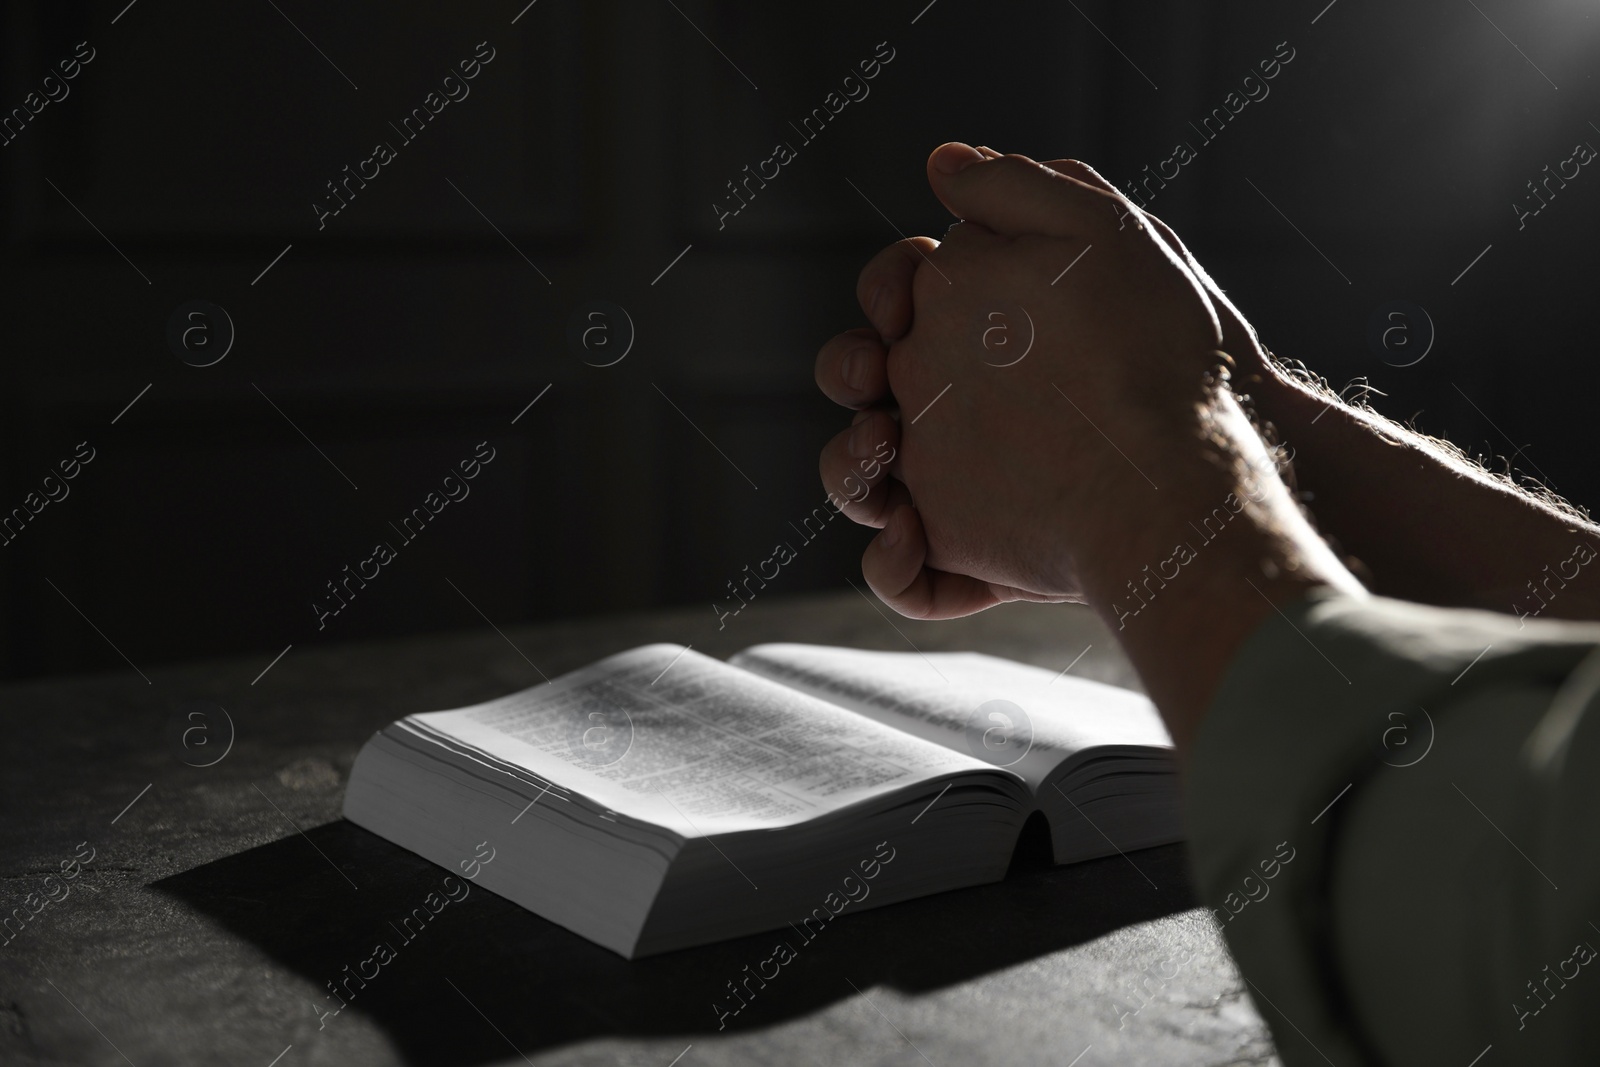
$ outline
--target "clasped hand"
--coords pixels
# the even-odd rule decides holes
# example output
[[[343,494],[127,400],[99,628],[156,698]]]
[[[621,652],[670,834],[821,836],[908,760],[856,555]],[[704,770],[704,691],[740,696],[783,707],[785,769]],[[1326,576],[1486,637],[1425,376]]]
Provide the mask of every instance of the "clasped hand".
[[[1178,499],[1198,462],[1228,463],[1213,445],[1220,423],[1240,420],[1225,381],[1233,359],[1223,351],[1227,334],[1235,355],[1257,359],[1254,337],[1176,240],[1084,164],[1064,159],[1047,164],[948,143],[932,153],[927,170],[932,189],[959,221],[940,242],[922,236],[898,242],[875,257],[860,274],[857,295],[873,326],[833,337],[817,356],[816,379],[829,398],[858,411],[853,426],[829,442],[821,457],[822,480],[852,520],[882,529],[863,558],[863,576],[884,601],[913,618],[949,618],[1015,599],[1086,600],[1085,569],[1113,557],[1141,520]],[[897,460],[868,479],[869,493],[844,493],[844,479],[860,477],[862,459],[892,451]]]

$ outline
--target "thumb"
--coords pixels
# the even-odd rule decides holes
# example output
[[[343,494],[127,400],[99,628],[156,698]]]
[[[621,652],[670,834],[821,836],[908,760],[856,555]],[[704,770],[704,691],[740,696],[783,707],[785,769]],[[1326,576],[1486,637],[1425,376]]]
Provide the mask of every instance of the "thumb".
[[[932,191],[953,214],[1007,237],[1031,234],[1070,238],[1100,233],[1107,228],[1116,229],[1129,207],[1119,194],[1093,186],[1019,155],[989,157],[970,146],[957,141],[939,146],[929,157],[927,171]]]

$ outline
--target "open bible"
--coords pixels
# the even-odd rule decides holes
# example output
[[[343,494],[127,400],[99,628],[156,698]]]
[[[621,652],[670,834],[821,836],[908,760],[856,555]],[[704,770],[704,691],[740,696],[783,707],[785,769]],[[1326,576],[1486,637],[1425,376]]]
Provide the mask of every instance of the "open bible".
[[[654,644],[620,653],[541,685],[476,706],[408,716],[375,733],[357,757],[343,803],[348,820],[447,868],[489,841],[497,860],[479,869],[477,883],[625,957],[634,958],[800,923],[810,928],[834,915],[1003,878],[1024,823],[1037,811],[1048,821],[1055,863],[1069,863],[1181,839],[1171,742],[1150,702],[1137,693],[975,653],[889,653],[797,644],[756,645],[725,663],[673,644]]]

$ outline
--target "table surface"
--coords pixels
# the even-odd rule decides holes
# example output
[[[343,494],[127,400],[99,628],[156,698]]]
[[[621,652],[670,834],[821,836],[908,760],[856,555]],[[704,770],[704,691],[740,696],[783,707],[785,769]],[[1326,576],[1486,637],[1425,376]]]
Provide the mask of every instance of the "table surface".
[[[0,853],[4,915],[20,907],[25,920],[0,949],[0,1063],[137,1065],[622,1064],[658,1067],[724,1064],[1276,1064],[1272,1044],[1211,919],[1196,905],[1181,845],[1059,868],[1017,866],[1004,882],[839,917],[719,1032],[713,1007],[728,983],[772,953],[770,934],[629,962],[483,890],[447,908],[335,1016],[324,984],[353,967],[443,878],[439,868],[339,818],[343,785],[358,749],[374,730],[404,714],[477,703],[651,640],[679,641],[720,658],[760,641],[796,640],[892,650],[982,650],[1061,671],[1089,645],[1074,674],[1132,685],[1132,672],[1099,622],[1085,609],[1016,604],[948,623],[900,620],[857,592],[754,603],[720,629],[709,607],[374,643],[293,648],[261,675],[273,654],[128,672],[27,682],[0,687],[0,719],[6,730]],[[226,708],[184,747],[174,726],[195,700]],[[95,854],[76,880],[45,883],[83,844]]]

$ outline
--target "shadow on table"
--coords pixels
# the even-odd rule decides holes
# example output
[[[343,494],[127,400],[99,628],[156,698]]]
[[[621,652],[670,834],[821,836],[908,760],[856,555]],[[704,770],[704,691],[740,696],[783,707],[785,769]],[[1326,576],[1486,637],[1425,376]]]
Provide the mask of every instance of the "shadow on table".
[[[1036,833],[1026,834],[1006,881],[837,917],[810,942],[780,931],[629,962],[483,889],[445,907],[409,942],[394,925],[439,887],[447,872],[343,820],[163,879],[153,887],[185,902],[317,984],[341,984],[385,941],[396,953],[349,1001],[349,1010],[362,1012],[384,1029],[409,1062],[504,1062],[508,1042],[525,1055],[592,1037],[699,1035],[719,1030],[714,1002],[735,1007],[726,983],[743,980],[785,938],[798,952],[740,1013],[725,1020],[729,1032],[769,1026],[816,1010],[880,983],[911,993],[948,986],[1194,906],[1183,846],[1170,846],[1059,868],[1045,866]]]

